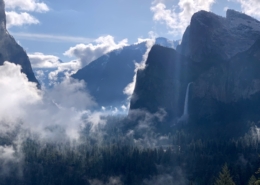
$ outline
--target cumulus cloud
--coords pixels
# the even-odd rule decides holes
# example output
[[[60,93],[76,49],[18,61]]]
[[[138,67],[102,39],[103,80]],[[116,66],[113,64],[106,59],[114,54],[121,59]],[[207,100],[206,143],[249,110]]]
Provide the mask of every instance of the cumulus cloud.
[[[49,7],[44,3],[42,2],[38,2],[38,0],[5,0],[5,4],[7,9],[18,9],[23,11],[27,11],[44,12],[49,11]]]
[[[5,62],[3,66],[0,67],[0,87],[1,91],[0,102],[1,102],[0,109],[0,122],[3,121],[13,122],[19,118],[26,114],[25,110],[23,109],[24,105],[28,105],[33,104],[37,102],[41,99],[41,95],[36,86],[36,84],[28,81],[26,75],[20,72],[21,71],[21,67],[12,63]]]
[[[241,4],[241,7],[242,11],[251,16],[258,18],[260,18],[260,9],[259,5],[260,1],[258,0],[235,0]]]
[[[123,40],[117,43],[115,41],[113,36],[109,35],[101,37],[100,37],[93,42],[94,43],[86,44],[79,44],[73,47],[72,47],[64,53],[65,56],[74,57],[76,57],[82,64],[82,66],[88,65],[90,63],[94,60],[103,55],[113,50],[121,48],[127,45],[128,40],[126,39]]]
[[[8,11],[10,12],[6,12],[7,28],[9,28],[14,26],[18,26],[35,24],[39,24],[39,20],[34,17],[31,15],[25,12],[19,13],[12,11]]]
[[[76,73],[77,70],[81,68],[81,64],[79,61],[75,61],[63,62],[56,56],[52,55],[46,55],[42,53],[31,53],[33,54],[28,54],[29,57],[33,68],[35,72],[37,79],[40,80],[41,84],[45,86],[46,87],[51,86],[60,82],[64,79],[69,78],[72,74]]]
[[[29,57],[33,68],[56,68],[60,65],[60,61],[58,57],[53,55],[45,55],[42,53],[36,52],[38,53],[28,54],[28,58]]]
[[[27,12],[34,12],[43,13],[49,11],[49,7],[44,3],[37,0],[5,0],[5,4],[7,11],[6,10],[7,23],[7,27],[9,28],[15,26],[19,26],[35,24],[39,24],[41,22],[40,21],[29,13]]]
[[[173,6],[173,8],[171,9],[167,9],[166,5],[160,0],[156,0],[152,2],[151,10],[154,14],[153,19],[154,21],[159,22],[166,25],[169,30],[169,33],[178,36],[182,35],[186,28],[189,24],[190,23],[190,19],[194,13],[200,10],[203,10],[210,11],[211,7],[215,1],[216,0],[210,0],[206,1],[202,0],[179,0],[178,5],[179,6]]]
[[[81,67],[81,63],[78,61],[72,61],[68,62],[60,63],[57,69],[56,70],[49,73],[48,78],[51,80],[55,80],[57,81],[59,77],[60,74],[62,77],[69,78],[71,75],[76,73]]]

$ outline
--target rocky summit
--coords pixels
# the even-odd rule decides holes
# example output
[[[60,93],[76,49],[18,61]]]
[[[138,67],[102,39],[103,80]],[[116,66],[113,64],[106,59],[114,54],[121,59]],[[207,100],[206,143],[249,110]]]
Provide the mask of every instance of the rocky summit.
[[[19,64],[22,68],[22,72],[26,74],[29,81],[37,83],[37,84],[39,88],[39,84],[33,72],[30,61],[25,51],[24,50],[15,40],[8,32],[6,28],[6,20],[5,9],[5,5],[3,0],[0,0],[0,65],[3,65],[4,62],[7,61],[17,64]]]
[[[187,28],[184,34],[181,45],[177,49],[180,53],[188,57],[197,62],[208,61],[213,58],[218,59],[228,60],[229,59],[238,53],[249,49],[260,36],[260,22],[257,20],[245,14],[232,10],[227,10],[226,17],[222,17],[210,12],[202,11],[195,13],[192,17],[190,25]]]

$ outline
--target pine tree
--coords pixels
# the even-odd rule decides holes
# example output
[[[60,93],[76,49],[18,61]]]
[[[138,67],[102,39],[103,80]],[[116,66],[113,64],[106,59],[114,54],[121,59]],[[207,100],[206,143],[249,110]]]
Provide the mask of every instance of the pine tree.
[[[231,175],[230,177],[230,172],[226,163],[222,168],[222,170],[219,174],[219,176],[215,183],[213,184],[216,185],[235,185],[234,180],[233,182]]]
[[[255,185],[255,183],[257,180],[255,176],[253,174],[249,180],[248,185]]]
[[[254,184],[252,185],[260,185],[260,180],[256,180]]]

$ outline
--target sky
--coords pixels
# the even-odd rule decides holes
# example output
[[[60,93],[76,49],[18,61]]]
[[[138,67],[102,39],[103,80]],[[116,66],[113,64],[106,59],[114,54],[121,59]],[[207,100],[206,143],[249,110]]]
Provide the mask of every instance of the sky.
[[[244,12],[256,18],[260,18],[260,6],[256,6],[260,0],[108,0],[43,0],[5,0],[7,20],[7,27],[9,32],[26,51],[28,54],[34,69],[57,69],[53,72],[48,74],[49,78],[57,78],[58,71],[70,70],[75,71],[91,62],[106,53],[130,44],[136,43],[139,39],[152,38],[160,36],[165,37],[171,40],[179,40],[189,23],[192,15],[199,10],[211,11],[219,15],[224,16],[227,8],[234,9],[238,11]],[[38,78],[42,75],[42,71],[39,71]]]

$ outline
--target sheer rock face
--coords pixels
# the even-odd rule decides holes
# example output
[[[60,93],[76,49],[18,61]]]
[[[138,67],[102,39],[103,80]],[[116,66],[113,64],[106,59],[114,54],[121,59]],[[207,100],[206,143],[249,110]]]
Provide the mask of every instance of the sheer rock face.
[[[153,47],[146,62],[147,66],[144,70],[138,72],[136,85],[133,97],[131,103],[131,110],[136,109],[145,109],[154,114],[159,108],[163,108],[167,111],[169,119],[177,119],[182,115],[186,88],[189,82],[193,82],[190,89],[189,111],[190,117],[198,120],[205,119],[220,120],[225,119],[238,120],[259,119],[260,105],[260,44],[259,35],[260,29],[258,21],[246,15],[230,10],[227,13],[227,18],[220,17],[210,13],[202,11],[194,15],[192,19],[191,24],[187,29],[182,40],[182,44],[177,50],[183,53],[180,54],[174,50],[158,46]]]
[[[191,81],[198,73],[199,68],[195,66],[193,62],[184,56],[181,55],[173,49],[167,48],[157,45],[155,45],[151,50],[148,57],[146,64],[146,68],[143,70],[139,70],[137,74],[137,79],[135,88],[134,93],[132,96],[130,109],[144,109],[152,113],[156,112],[161,108],[165,109],[168,114],[175,116],[182,114],[184,103],[185,95],[185,91],[187,87],[187,82]]]
[[[196,85],[194,87],[194,92],[197,97],[211,97],[219,101],[228,103],[229,102],[234,102],[240,99],[250,99],[251,96],[260,91],[260,72],[259,74],[260,66],[260,39],[248,50],[240,53],[231,58],[228,62],[223,62],[217,65],[212,66],[209,70],[200,75],[196,81]]]
[[[230,117],[237,119],[241,116],[255,113],[260,112],[260,39],[247,51],[239,53],[227,61],[223,60],[209,65],[205,62],[195,62],[179,54],[175,50],[158,46],[153,47],[146,62],[147,66],[145,69],[138,72],[135,90],[131,100],[130,110],[139,109],[144,109],[152,113],[156,112],[161,108],[165,109],[168,114],[168,118],[172,119],[176,119],[182,116],[184,104],[186,87],[189,82],[193,82],[190,89],[189,110],[189,114],[197,119],[213,117],[215,120]]]
[[[23,48],[19,45],[17,43],[13,37],[9,34],[6,28],[6,21],[5,8],[4,1],[0,0],[0,65],[4,65],[2,64],[6,61],[21,65],[22,69],[22,72],[26,74],[29,80],[29,81],[37,83],[37,84],[39,88],[39,84],[33,72],[30,61],[26,53]]]
[[[203,116],[208,115],[219,115],[219,114],[227,116],[229,114],[232,118],[232,115],[236,115],[236,118],[251,113],[259,114],[260,108],[260,77],[259,73],[260,67],[260,40],[257,40],[253,46],[244,52],[239,53],[227,61],[216,63],[207,70],[200,74],[194,81],[192,92],[193,108],[192,112],[197,115]]]
[[[200,62],[208,60],[208,58],[215,58],[217,57],[224,60],[227,60],[234,56],[238,53],[248,50],[260,36],[260,22],[257,20],[245,14],[240,13],[233,10],[227,10],[226,17],[222,17],[210,12],[202,11],[194,14],[191,20],[190,26],[185,31],[181,45],[179,46],[177,50],[184,55],[190,58],[196,62]]]

